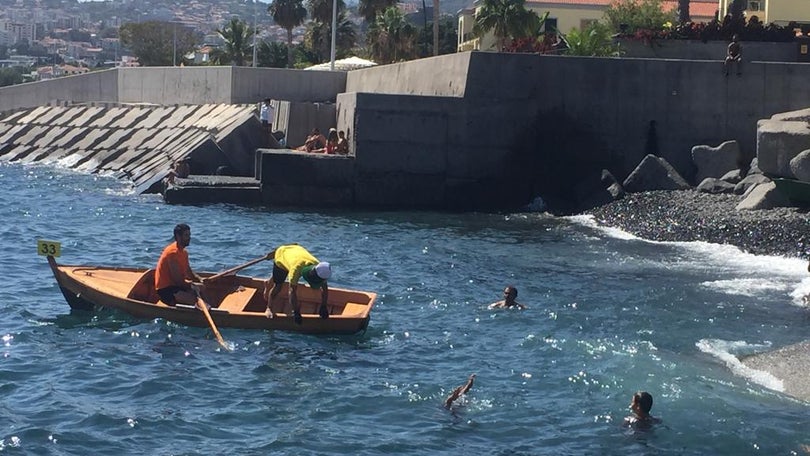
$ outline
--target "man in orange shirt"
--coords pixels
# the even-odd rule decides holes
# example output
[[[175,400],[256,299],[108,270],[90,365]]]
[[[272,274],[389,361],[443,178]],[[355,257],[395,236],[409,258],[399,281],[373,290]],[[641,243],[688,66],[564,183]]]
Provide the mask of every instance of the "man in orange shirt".
[[[155,272],[155,288],[162,302],[172,307],[178,302],[192,304],[197,302],[197,296],[191,286],[198,287],[202,280],[190,267],[188,254],[185,248],[190,244],[191,237],[190,228],[187,224],[177,224],[174,229],[174,237],[175,241],[168,245],[163,251],[159,259]]]

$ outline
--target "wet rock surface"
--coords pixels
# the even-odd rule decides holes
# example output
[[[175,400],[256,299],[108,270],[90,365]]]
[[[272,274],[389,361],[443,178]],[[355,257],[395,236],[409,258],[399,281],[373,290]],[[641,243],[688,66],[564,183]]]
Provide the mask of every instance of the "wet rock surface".
[[[677,191],[656,191],[628,194],[622,199],[588,211],[599,224],[618,228],[645,239],[661,241],[702,241],[736,246],[744,251],[760,255],[774,255],[807,258],[810,254],[810,210],[798,208],[778,208],[765,210],[739,211],[734,208],[742,200],[739,195],[701,193],[691,190]]]

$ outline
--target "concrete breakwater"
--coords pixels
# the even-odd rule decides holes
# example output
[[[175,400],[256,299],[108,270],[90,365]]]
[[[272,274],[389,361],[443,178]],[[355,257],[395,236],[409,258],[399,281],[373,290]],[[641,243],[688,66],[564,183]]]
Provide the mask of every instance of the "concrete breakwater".
[[[0,160],[15,162],[51,162],[61,166],[89,173],[108,173],[132,181],[138,193],[148,191],[165,177],[173,162],[182,158],[193,157],[193,173],[214,174],[219,166],[227,166],[239,174],[254,176],[254,150],[259,146],[258,123],[253,113],[253,106],[233,105],[144,106],[89,105],[62,107],[41,107],[16,112],[0,119]]]

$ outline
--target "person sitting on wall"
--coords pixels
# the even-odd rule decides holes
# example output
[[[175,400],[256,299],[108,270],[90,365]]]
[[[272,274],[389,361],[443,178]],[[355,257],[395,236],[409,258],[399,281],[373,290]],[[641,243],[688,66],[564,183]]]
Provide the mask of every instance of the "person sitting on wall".
[[[739,41],[738,35],[734,34],[732,38],[732,42],[728,45],[726,58],[724,64],[724,70],[725,76],[729,76],[730,67],[736,64],[736,74],[741,77],[741,68],[742,56],[741,58],[742,47]]]
[[[336,153],[340,155],[348,155],[349,151],[347,138],[342,130],[338,132],[338,140],[337,144]]]
[[[188,158],[184,158],[180,160],[173,163],[172,168],[169,172],[166,177],[166,184],[174,184],[176,178],[187,178],[190,174],[190,164]]]
[[[312,152],[313,150],[318,149],[325,148],[327,141],[325,136],[321,134],[318,128],[314,128],[310,134],[305,141],[303,145],[296,148],[296,150],[308,152]]]
[[[313,150],[310,152],[316,153],[335,154],[337,149],[338,143],[338,135],[336,129],[331,128],[328,135],[327,140],[325,147],[318,149]]]

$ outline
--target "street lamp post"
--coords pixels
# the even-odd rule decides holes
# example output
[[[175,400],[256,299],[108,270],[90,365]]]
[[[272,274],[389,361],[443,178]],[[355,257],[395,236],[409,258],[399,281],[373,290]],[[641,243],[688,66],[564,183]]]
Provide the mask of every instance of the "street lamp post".
[[[336,47],[336,39],[337,17],[337,0],[333,0],[332,28],[331,41],[330,71],[334,71],[335,67]]]
[[[256,6],[257,0],[254,0],[254,23],[253,32],[254,30],[253,39],[253,60],[252,65],[255,69],[257,65],[257,46],[256,35],[258,34],[257,19]]]

